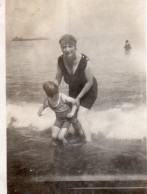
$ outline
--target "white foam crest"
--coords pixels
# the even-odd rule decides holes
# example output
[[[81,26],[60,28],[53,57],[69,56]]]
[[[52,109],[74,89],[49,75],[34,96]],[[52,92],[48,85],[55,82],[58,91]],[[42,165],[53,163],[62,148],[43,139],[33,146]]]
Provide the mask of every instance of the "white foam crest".
[[[25,127],[31,127],[39,130],[43,130],[48,128],[53,125],[53,124],[55,117],[54,112],[49,109],[44,110],[43,115],[44,116],[39,117],[37,113],[40,106],[41,106],[40,104],[22,103],[20,104],[8,104],[7,107],[7,128],[10,124],[13,125],[13,126],[18,128]]]
[[[96,135],[100,134],[106,136],[104,137],[112,138],[131,139],[135,139],[142,138],[147,136],[147,119],[146,108],[142,106],[138,107],[137,107],[132,104],[130,104],[126,103],[121,106],[111,109],[99,112],[94,112],[90,111],[89,113],[83,112],[79,115],[83,126],[86,134],[88,129],[90,131],[89,133]]]
[[[97,112],[99,111],[89,111],[81,107],[78,116],[80,120],[84,130],[87,140],[91,140],[91,134],[97,135],[101,134],[109,138],[133,139],[147,137],[147,118],[146,109],[144,106],[136,107],[134,104],[125,103],[124,104],[115,108],[112,108],[108,110]],[[42,118],[37,115],[40,104],[26,103],[19,104],[7,104],[7,126],[12,125],[18,128],[25,127],[29,127],[34,128],[37,130],[45,130],[53,125],[55,119],[55,115],[53,111],[48,108],[44,110]]]

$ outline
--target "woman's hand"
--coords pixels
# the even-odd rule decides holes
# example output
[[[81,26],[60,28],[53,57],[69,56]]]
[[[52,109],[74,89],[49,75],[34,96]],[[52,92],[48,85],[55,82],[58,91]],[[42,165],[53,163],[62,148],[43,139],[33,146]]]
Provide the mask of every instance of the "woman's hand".
[[[73,114],[75,113],[71,112],[67,114],[67,118],[71,118],[75,115]]]
[[[75,100],[75,104],[77,105],[78,108],[80,105],[80,98],[77,97]]]
[[[93,75],[89,61],[87,62],[87,66],[84,73],[85,73],[86,80],[86,84],[85,85],[81,91],[78,95],[76,99],[77,106],[81,105],[80,104],[80,99],[81,99],[86,95],[84,94],[88,94],[87,93],[91,88],[93,84]]]
[[[74,99],[74,104],[72,106],[71,112],[67,114],[67,118],[72,118],[75,114],[77,110],[77,108],[78,108],[76,103]]]

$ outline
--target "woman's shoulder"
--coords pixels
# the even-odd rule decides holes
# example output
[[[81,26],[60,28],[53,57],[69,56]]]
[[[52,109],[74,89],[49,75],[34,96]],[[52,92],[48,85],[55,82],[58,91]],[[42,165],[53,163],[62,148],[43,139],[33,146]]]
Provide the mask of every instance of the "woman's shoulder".
[[[85,70],[86,69],[88,68],[90,63],[89,59],[85,54],[81,53],[81,61],[80,59],[81,68]]]
[[[61,55],[58,57],[58,61],[59,60],[63,59],[63,55]]]
[[[60,55],[58,58],[58,65],[61,65],[63,62],[63,55]]]
[[[87,61],[89,61],[89,58],[87,57],[88,56],[82,53],[81,54],[82,58],[83,58]]]
[[[91,63],[89,58],[84,54],[82,52],[83,63],[84,69],[88,71],[92,69]]]

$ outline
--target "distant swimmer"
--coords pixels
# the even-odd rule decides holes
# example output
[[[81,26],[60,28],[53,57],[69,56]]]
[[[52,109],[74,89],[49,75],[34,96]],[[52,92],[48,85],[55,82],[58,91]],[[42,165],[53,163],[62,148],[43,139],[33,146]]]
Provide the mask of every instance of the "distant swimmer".
[[[130,44],[128,40],[125,41],[125,46],[124,47],[125,51],[129,52],[131,48]]]

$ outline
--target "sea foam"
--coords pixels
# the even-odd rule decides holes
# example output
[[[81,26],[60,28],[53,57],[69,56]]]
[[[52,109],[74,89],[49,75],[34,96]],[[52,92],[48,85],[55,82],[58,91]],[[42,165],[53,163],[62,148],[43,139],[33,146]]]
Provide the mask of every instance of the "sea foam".
[[[131,139],[135,139],[142,138],[147,136],[147,123],[146,110],[145,106],[137,106],[127,103],[123,103],[125,104],[107,110],[101,111],[89,111],[81,107],[78,116],[81,123],[84,131],[86,135],[86,138],[90,140],[91,134],[96,135],[94,136],[101,134],[106,137],[111,138]],[[7,127],[12,126],[21,130],[21,128],[25,127],[30,129],[35,130],[41,131],[51,127],[55,120],[55,115],[53,111],[48,108],[45,109],[42,116],[40,118],[37,113],[39,108],[42,104],[28,103],[12,104],[8,103],[7,106]]]

